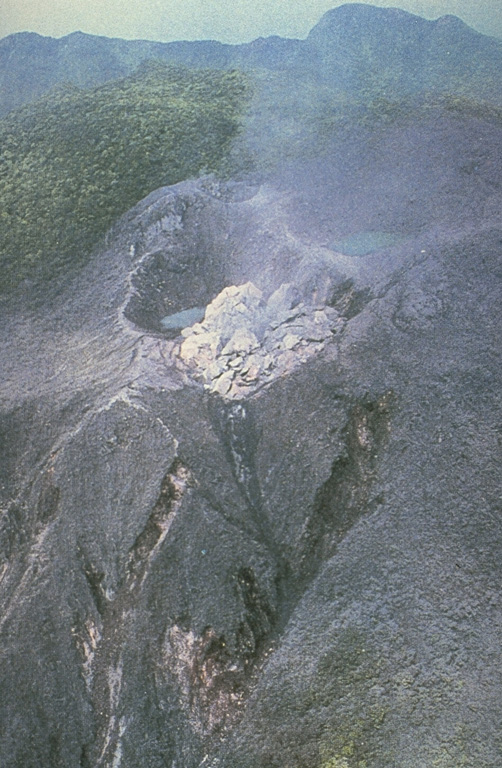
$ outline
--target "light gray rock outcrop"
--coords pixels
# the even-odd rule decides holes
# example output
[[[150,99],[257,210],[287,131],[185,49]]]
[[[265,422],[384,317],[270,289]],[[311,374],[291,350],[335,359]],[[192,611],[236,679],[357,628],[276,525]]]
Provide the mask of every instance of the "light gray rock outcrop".
[[[283,283],[265,302],[262,291],[251,282],[238,286],[228,286],[208,305],[203,321],[183,330],[181,334],[184,338],[177,350],[178,365],[183,369],[187,369],[192,377],[203,382],[205,389],[230,399],[241,399],[262,386],[288,373],[321,351],[334,333],[341,329],[343,323],[337,312],[329,307],[314,307],[303,302],[297,288],[290,283]]]

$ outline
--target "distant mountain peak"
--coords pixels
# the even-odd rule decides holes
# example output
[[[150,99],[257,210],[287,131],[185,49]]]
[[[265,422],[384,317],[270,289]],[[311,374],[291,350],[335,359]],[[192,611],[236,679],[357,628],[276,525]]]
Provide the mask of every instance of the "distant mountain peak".
[[[463,37],[469,35],[480,38],[480,35],[457,16],[450,14],[442,16],[436,20],[428,20],[423,17],[395,7],[381,7],[365,3],[349,3],[333,8],[326,12],[307,37],[308,41],[315,44],[331,44],[334,40],[345,45],[349,40],[356,41],[364,38],[373,42],[377,46],[381,45],[380,35],[383,31],[403,40],[423,35],[427,36],[436,34],[449,39],[456,36]]]
[[[456,31],[466,31],[470,32],[474,34],[480,34],[467,25],[463,20],[456,16],[451,14],[447,14],[440,17],[434,22],[435,25],[444,29],[450,29]]]
[[[402,27],[409,28],[431,24],[422,17],[397,8],[380,7],[363,3],[349,3],[334,8],[326,12],[310,32],[307,39],[314,40],[330,35],[363,30],[367,29],[374,31],[378,28],[392,26],[396,28]]]
[[[445,14],[437,19],[437,23],[446,24],[454,24],[458,26],[467,26],[463,20],[456,16],[452,14]]]
[[[326,24],[346,23],[348,21],[356,21],[390,19],[394,20],[398,18],[416,21],[425,21],[422,17],[396,7],[382,7],[367,3],[346,3],[329,10],[323,15],[317,25]]]
[[[0,40],[0,45],[3,47],[29,44],[47,40],[52,40],[52,38],[44,36],[39,33],[28,31],[19,32],[13,33],[1,39]]]

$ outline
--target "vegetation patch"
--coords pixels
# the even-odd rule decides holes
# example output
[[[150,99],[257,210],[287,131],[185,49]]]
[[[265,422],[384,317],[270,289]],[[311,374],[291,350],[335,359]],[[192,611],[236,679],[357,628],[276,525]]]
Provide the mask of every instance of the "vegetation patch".
[[[149,61],[128,77],[87,91],[70,85],[59,86],[34,105],[19,109],[0,122],[0,291],[13,287],[25,278],[51,280],[82,263],[117,218],[153,190],[205,172],[221,172],[228,160],[231,145],[239,131],[241,116],[248,99],[249,87],[247,77],[236,71],[189,70]]]

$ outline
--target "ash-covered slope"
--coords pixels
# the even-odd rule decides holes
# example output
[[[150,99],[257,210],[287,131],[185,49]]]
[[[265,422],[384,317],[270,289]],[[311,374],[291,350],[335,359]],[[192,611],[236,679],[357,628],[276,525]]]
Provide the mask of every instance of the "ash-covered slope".
[[[376,131],[362,128],[336,137],[323,156],[288,164],[274,179],[219,183],[210,178],[157,190],[122,219],[109,236],[109,246],[36,311],[16,297],[5,301],[0,340],[4,379],[2,394],[1,530],[0,761],[7,768],[93,767],[336,768],[499,767],[501,758],[500,597],[500,285],[501,129],[499,123],[440,110],[419,122],[406,116]],[[340,327],[313,356],[237,400],[209,391],[176,361],[183,338],[163,329],[162,320],[183,310],[210,305],[224,290],[235,296],[250,281],[269,303],[284,283],[306,305],[340,319]]]
[[[325,14],[305,40],[284,39],[276,36],[259,39],[247,44],[231,45],[208,41],[162,43],[104,38],[77,32],[60,39],[49,38],[31,33],[13,34],[0,41],[0,115],[35,99],[59,83],[68,82],[81,87],[91,87],[129,74],[148,58],[191,67],[234,68],[272,73],[280,72],[304,81],[329,84],[339,91],[363,97],[385,96],[403,98],[424,90],[450,93],[461,88],[463,95],[501,103],[502,42],[474,31],[454,16],[444,16],[433,22],[400,10],[355,3],[337,7]]]

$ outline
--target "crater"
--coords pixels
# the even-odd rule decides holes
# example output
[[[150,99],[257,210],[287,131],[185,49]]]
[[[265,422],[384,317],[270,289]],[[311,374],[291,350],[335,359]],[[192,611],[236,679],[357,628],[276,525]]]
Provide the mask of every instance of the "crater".
[[[207,305],[225,286],[224,270],[216,256],[206,253],[187,258],[181,253],[175,260],[169,251],[160,251],[145,256],[131,278],[131,294],[124,311],[124,316],[142,330],[152,333],[160,333],[165,336],[176,337],[182,329],[202,319]]]

